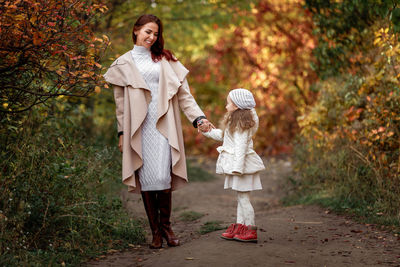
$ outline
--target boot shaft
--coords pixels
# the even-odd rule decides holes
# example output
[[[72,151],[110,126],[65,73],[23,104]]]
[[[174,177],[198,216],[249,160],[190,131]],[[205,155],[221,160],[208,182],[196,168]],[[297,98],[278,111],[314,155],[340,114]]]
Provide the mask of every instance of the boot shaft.
[[[141,194],[142,194],[142,198],[149,223],[151,230],[153,234],[158,231],[159,231],[160,225],[159,204],[158,198],[157,191],[142,191]]]

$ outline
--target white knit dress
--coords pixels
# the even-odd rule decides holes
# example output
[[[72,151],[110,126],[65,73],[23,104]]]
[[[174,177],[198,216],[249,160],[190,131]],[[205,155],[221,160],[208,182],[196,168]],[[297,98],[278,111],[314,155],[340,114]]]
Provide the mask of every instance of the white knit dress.
[[[151,51],[144,47],[135,45],[131,52],[135,64],[142,76],[151,91],[152,98],[148,108],[147,114],[142,126],[142,148],[143,166],[140,168],[138,173],[142,191],[154,191],[167,189],[171,188],[171,150],[167,139],[156,129],[157,115],[158,94],[160,70],[161,62],[154,62],[151,57]]]

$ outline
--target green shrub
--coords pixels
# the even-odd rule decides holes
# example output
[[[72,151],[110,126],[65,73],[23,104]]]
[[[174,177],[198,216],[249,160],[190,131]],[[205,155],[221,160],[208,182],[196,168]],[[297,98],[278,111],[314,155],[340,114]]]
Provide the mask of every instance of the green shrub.
[[[337,210],[347,210],[375,221],[398,223],[400,218],[398,207],[400,206],[399,143],[400,115],[398,107],[400,103],[400,90],[394,83],[382,80],[371,82],[376,76],[366,78],[355,74],[325,81],[321,84],[320,97],[307,115],[302,117],[300,122],[302,129],[295,150],[296,170],[300,172],[300,177],[291,180],[297,190],[289,199],[296,199],[302,202],[328,204]]]
[[[78,264],[86,257],[94,256],[111,248],[125,248],[130,243],[144,243],[144,232],[139,222],[130,218],[124,210],[117,194],[120,182],[120,154],[114,146],[110,147],[97,142],[101,139],[86,135],[81,125],[81,120],[69,115],[76,111],[73,104],[69,113],[65,112],[65,116],[55,114],[43,116],[40,110],[35,110],[23,120],[21,126],[11,138],[4,138],[9,133],[3,128],[0,132],[0,140],[4,141],[0,158],[1,175],[0,180],[0,265],[51,265],[63,263]]]

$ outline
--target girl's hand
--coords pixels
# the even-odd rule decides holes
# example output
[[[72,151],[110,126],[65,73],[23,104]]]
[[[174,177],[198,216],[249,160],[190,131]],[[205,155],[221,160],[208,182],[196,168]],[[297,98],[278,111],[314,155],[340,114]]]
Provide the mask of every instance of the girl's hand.
[[[123,149],[123,135],[120,135],[119,138],[118,147],[120,152],[122,153],[123,152],[122,147]]]
[[[202,132],[208,132],[212,130],[210,129],[215,129],[215,126],[210,122],[206,119],[203,119],[198,121],[198,129]]]

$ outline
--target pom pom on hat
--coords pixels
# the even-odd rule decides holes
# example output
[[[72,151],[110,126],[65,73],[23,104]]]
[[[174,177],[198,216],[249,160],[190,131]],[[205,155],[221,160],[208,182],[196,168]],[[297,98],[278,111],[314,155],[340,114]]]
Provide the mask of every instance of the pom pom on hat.
[[[234,89],[229,92],[229,96],[235,105],[240,109],[251,109],[255,107],[256,105],[253,95],[249,90],[241,88],[237,89]]]

